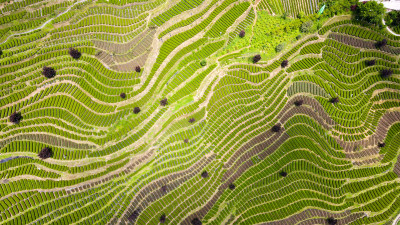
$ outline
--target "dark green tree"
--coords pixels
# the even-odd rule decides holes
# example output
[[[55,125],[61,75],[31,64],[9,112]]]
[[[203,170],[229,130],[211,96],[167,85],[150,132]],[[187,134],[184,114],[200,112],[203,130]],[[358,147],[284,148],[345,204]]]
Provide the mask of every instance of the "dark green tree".
[[[361,21],[373,24],[379,26],[383,26],[382,22],[383,16],[385,12],[385,9],[382,3],[379,3],[375,1],[370,1],[366,2],[359,2],[356,11],[355,10],[356,15],[356,19],[357,19]]]

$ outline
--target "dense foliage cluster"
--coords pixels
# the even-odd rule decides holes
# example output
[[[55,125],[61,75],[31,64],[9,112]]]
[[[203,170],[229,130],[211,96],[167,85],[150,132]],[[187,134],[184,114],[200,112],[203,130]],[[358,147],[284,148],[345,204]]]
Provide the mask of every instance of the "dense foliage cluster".
[[[135,113],[133,114],[138,114],[141,110],[139,107],[135,107],[133,111]]]
[[[376,42],[376,46],[377,48],[381,48],[387,45],[387,39],[383,39],[380,41]]]
[[[372,66],[376,64],[376,60],[372,59],[373,60],[367,60],[366,62],[367,66]]]
[[[49,67],[44,66],[42,72],[43,75],[47,78],[51,78],[55,76],[56,75],[56,71],[53,69],[55,68]]]
[[[393,70],[391,69],[384,69],[380,71],[381,76],[382,78],[386,78],[390,77],[393,73]]]
[[[160,223],[165,223],[166,221],[166,215],[164,214],[163,213],[160,217]]]
[[[369,23],[377,26],[381,26],[383,25],[382,21],[384,13],[385,13],[385,9],[382,3],[378,3],[377,1],[365,1],[363,2],[359,2],[357,7],[355,11],[355,15],[357,20]]]
[[[300,28],[300,30],[302,33],[306,33],[310,32],[313,25],[313,22],[311,21],[307,21],[303,23],[302,24]]]
[[[253,63],[256,63],[260,61],[261,60],[261,56],[262,55],[258,54],[254,56],[253,59]]]
[[[301,106],[303,104],[303,100],[298,100],[294,102],[295,106]]]
[[[281,129],[282,129],[280,124],[277,124],[275,125],[271,128],[272,132],[276,132],[276,133],[281,131]]]
[[[400,11],[393,10],[386,14],[385,19],[386,24],[392,28],[393,28],[397,31],[400,31]]]
[[[327,0],[322,2],[326,5],[326,10],[325,8],[324,15],[326,15],[332,17],[332,16],[347,12],[350,8],[350,7],[355,8],[357,3],[357,0]]]
[[[169,103],[168,102],[167,98],[163,98],[165,99],[160,100],[160,104],[161,106],[165,106]]]
[[[339,98],[337,97],[333,97],[335,98],[331,98],[330,101],[332,104],[340,103],[339,102]]]
[[[192,225],[202,225],[202,223],[198,218],[194,218],[191,222]]]
[[[79,59],[81,56],[81,52],[78,50],[74,48],[70,48],[69,51],[70,56],[75,59]]]
[[[138,217],[139,217],[141,210],[139,207],[138,209],[134,210],[134,211],[128,218],[130,221],[135,222]]]
[[[326,220],[329,225],[336,225],[338,222],[338,220],[332,217],[328,217],[327,220]]]
[[[52,154],[53,154],[51,149],[52,148],[46,147],[44,148],[39,152],[38,157],[42,159],[46,159],[52,156]]]
[[[241,30],[239,34],[239,37],[242,38],[245,36],[245,31],[243,30]]]
[[[19,112],[15,112],[11,114],[9,118],[9,121],[15,124],[19,123],[21,121],[22,117],[21,113]]]
[[[282,60],[281,67],[283,68],[287,67],[289,63],[288,60],[284,60],[283,62]]]

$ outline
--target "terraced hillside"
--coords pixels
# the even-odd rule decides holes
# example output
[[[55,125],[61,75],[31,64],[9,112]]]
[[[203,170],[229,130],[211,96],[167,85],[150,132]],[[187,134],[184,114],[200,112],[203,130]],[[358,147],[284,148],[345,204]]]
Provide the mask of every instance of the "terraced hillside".
[[[260,10],[277,14],[309,1],[183,0],[171,1],[151,0],[46,1],[42,0],[0,1],[0,224],[14,225],[33,224],[277,224],[393,224],[400,212],[400,41],[400,37],[356,23],[345,16],[326,19],[318,30],[293,40],[296,33],[286,32],[288,27],[304,22],[298,19],[276,25],[273,29],[290,39],[282,52],[274,53],[252,48],[259,37]],[[253,56],[261,54],[259,61],[255,64]],[[265,36],[273,39],[275,34],[266,32]],[[310,0],[309,7],[318,3]]]

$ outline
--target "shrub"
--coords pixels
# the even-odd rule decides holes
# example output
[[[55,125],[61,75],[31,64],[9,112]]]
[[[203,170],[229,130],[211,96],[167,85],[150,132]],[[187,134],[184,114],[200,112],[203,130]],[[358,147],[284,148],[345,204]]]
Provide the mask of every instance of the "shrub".
[[[311,29],[313,25],[313,22],[311,21],[307,21],[305,22],[301,25],[300,30],[302,33],[306,33],[310,32]]]
[[[379,48],[383,47],[387,45],[387,39],[382,39],[381,41],[377,41],[375,45],[376,45],[377,48]]]
[[[351,11],[356,11],[357,9],[357,5],[355,4],[356,5],[351,5],[350,8]]]
[[[234,190],[235,188],[235,186],[232,182],[229,186],[230,191],[231,190]]]
[[[381,76],[382,78],[386,78],[390,77],[393,73],[394,72],[390,69],[385,69],[381,70]]]
[[[394,10],[386,14],[386,18],[385,19],[386,24],[387,24],[392,27],[399,27],[400,29],[400,11],[399,11]]]
[[[206,64],[206,60],[202,60],[200,63],[201,66],[206,66],[207,62]]]
[[[0,51],[0,57],[3,53],[3,52],[1,48]]]
[[[302,36],[301,35],[297,35],[296,38],[296,40],[300,40]]]
[[[188,139],[184,139],[184,143],[188,143],[190,141]]]
[[[53,69],[55,68],[49,67],[44,66],[42,72],[43,75],[47,78],[51,78],[55,76],[56,75],[56,71]]]
[[[339,102],[339,98],[337,97],[330,99],[330,102],[333,104],[335,104]]]
[[[164,214],[163,213],[160,217],[160,223],[165,223],[166,221],[166,215]]]
[[[69,53],[71,57],[75,59],[79,59],[81,56],[81,51],[80,53],[77,49],[71,48],[69,48]]]
[[[128,218],[128,220],[132,221],[132,222],[136,221],[137,217],[138,218],[141,211],[139,208],[135,210]]]
[[[136,66],[135,69],[136,72],[140,73],[141,71],[141,67],[140,66]]]
[[[167,191],[167,187],[168,186],[164,185],[161,187],[161,191],[164,193],[168,192]]]
[[[245,31],[243,30],[241,30],[239,34],[239,37],[242,38],[245,36]]]
[[[288,60],[284,60],[283,62],[282,60],[281,67],[284,68],[288,66]]]
[[[203,171],[201,175],[201,177],[206,178],[208,177],[208,172],[207,171]]]
[[[15,112],[11,114],[9,118],[10,122],[14,123],[15,124],[19,123],[21,121],[22,117],[20,112]]]
[[[52,156],[53,155],[52,152],[51,148],[47,147],[44,148],[39,152],[38,157],[42,159],[46,159]]]
[[[280,174],[280,176],[285,177],[287,176],[287,172],[283,171],[281,171]]]
[[[189,123],[194,123],[195,121],[194,117],[193,119],[192,117],[190,120],[189,118]]]
[[[137,114],[141,111],[139,107],[135,107],[133,111],[135,115],[136,114]]]
[[[379,148],[382,148],[386,146],[387,145],[383,142],[379,142],[378,145]]]
[[[336,225],[338,221],[337,220],[337,219],[332,218],[334,217],[328,217],[330,218],[326,218],[328,219],[326,220],[329,225]]]
[[[197,218],[195,218],[191,221],[192,225],[202,225],[202,222]]]
[[[253,59],[253,63],[256,63],[260,61],[261,60],[261,56],[258,54],[254,56]]]
[[[294,102],[295,106],[301,106],[303,104],[303,100],[298,100]]]
[[[372,66],[376,64],[376,60],[372,59],[374,60],[367,60],[366,63],[367,66]]]
[[[272,132],[276,132],[274,133],[280,132],[281,128],[281,126],[282,125],[279,124],[275,125],[271,128]]]
[[[161,106],[165,106],[169,103],[168,102],[167,98],[165,98],[161,100],[160,103]]]
[[[275,52],[280,52],[284,49],[285,45],[284,43],[281,43],[277,45],[275,49],[277,51]]]
[[[123,100],[124,99],[126,98],[126,94],[125,93],[121,93],[120,96]]]

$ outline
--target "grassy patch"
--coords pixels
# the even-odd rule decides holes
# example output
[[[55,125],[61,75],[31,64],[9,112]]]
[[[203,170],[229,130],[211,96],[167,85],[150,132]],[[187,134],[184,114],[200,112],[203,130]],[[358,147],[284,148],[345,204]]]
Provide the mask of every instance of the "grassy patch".
[[[296,38],[300,35],[303,36],[308,35],[300,32],[300,28],[303,23],[310,20],[314,21],[309,33],[316,32],[327,18],[322,18],[317,20],[316,15],[311,15],[302,19],[294,18],[287,18],[285,19],[280,16],[273,16],[264,11],[259,11],[257,14],[257,20],[254,28],[250,25],[246,30],[246,36],[242,38],[237,37],[217,55],[222,55],[242,49],[240,52],[241,56],[239,57],[234,57],[233,61],[248,63],[252,63],[250,58],[256,53],[262,56],[262,61],[274,58],[279,52],[275,51],[278,45],[284,46],[283,47],[280,52],[290,49],[297,40]]]
[[[174,109],[174,111],[176,111],[185,106],[194,101],[194,97],[192,93],[191,95],[188,95],[178,101]]]

